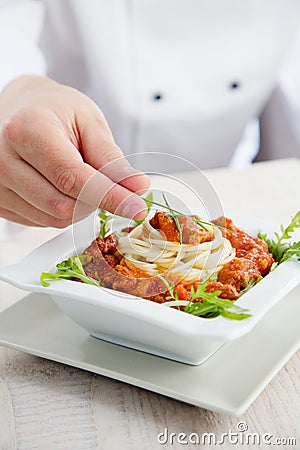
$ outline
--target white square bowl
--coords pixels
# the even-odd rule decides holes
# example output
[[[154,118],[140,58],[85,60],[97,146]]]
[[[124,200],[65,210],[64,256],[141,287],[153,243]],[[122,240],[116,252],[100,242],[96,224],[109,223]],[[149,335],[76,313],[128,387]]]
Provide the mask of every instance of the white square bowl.
[[[238,322],[220,316],[212,319],[207,319],[190,315],[138,297],[116,291],[67,280],[54,281],[49,287],[42,287],[39,280],[42,271],[54,271],[56,264],[74,254],[74,234],[76,241],[82,243],[80,251],[87,247],[95,237],[93,222],[94,218],[90,216],[35,250],[17,264],[0,268],[0,279],[24,290],[49,294],[63,312],[89,332],[92,336],[121,345],[193,365],[201,364],[227,342],[245,334],[252,329],[271,308],[300,282],[300,262],[291,260],[283,263],[239,299],[235,303],[250,310],[252,317]],[[230,215],[236,225],[243,228],[252,235],[256,235],[260,229],[271,234],[278,229],[278,226],[252,217],[239,217]]]

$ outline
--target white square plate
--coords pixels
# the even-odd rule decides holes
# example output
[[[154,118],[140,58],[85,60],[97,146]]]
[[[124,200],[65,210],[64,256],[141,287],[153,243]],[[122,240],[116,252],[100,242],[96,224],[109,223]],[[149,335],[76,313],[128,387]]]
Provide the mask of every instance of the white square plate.
[[[300,341],[299,319],[300,315],[300,290],[299,286],[267,313],[254,329],[244,336],[227,343],[204,363],[198,366],[191,366],[113,344],[91,337],[89,333],[75,323],[62,313],[48,295],[30,294],[0,314],[0,344],[18,350],[116,379],[169,397],[211,410],[239,417],[250,405],[299,347]]]
[[[190,364],[201,364],[226,343],[248,333],[278,301],[294,288],[300,281],[300,264],[296,261],[288,261],[282,264],[238,300],[237,304],[250,310],[252,317],[242,321],[234,321],[220,316],[213,319],[200,318],[139,298],[111,290],[65,280],[56,281],[46,288],[40,285],[39,278],[42,271],[53,271],[57,263],[75,253],[74,240],[81,245],[80,252],[95,238],[94,216],[91,216],[70,229],[41,246],[16,265],[0,268],[0,279],[26,290],[49,294],[64,312],[93,336],[115,343]],[[269,233],[277,229],[277,225],[271,225],[254,218],[235,218],[234,222],[255,236],[260,228]]]

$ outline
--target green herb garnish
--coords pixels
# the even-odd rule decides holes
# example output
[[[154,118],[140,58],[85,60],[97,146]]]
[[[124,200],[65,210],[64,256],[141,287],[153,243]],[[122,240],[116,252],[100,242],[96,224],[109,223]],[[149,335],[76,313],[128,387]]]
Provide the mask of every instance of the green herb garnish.
[[[291,243],[292,242],[287,242],[292,239],[292,233],[298,228],[300,228],[300,211],[298,211],[291,220],[290,224],[285,228],[282,224],[280,227],[281,234],[275,232],[275,239],[269,239],[266,233],[259,232],[258,237],[266,242],[269,250],[272,254],[277,264],[277,265],[291,258],[296,257],[300,262],[300,241]]]
[[[206,290],[208,283],[211,279],[215,280],[214,275],[204,282],[198,285],[195,292],[193,285],[190,290],[191,296],[191,300],[184,308],[184,312],[192,315],[205,317],[206,318],[213,318],[220,315],[233,320],[243,320],[252,316],[248,312],[249,310],[238,306],[231,300],[223,299],[219,296],[222,292],[218,290],[213,292],[206,292]],[[174,283],[169,284],[169,283],[162,275],[157,275],[166,286],[170,295],[166,297],[166,300],[171,300],[178,301],[178,293],[173,291],[175,287]],[[198,299],[202,301],[193,302]]]
[[[198,284],[196,292],[192,285],[191,290],[191,294],[192,296],[191,301],[184,309],[184,311],[190,314],[198,316],[204,316],[207,318],[212,318],[216,317],[220,315],[227,318],[234,320],[242,320],[251,317],[251,314],[248,313],[249,310],[235,305],[234,301],[230,300],[224,299],[220,297],[221,291],[217,290],[213,292],[206,292],[207,285],[210,280],[211,279],[207,279],[204,283]],[[202,301],[193,303],[192,300],[202,299]]]
[[[162,275],[158,274],[157,275],[157,276],[165,285],[170,295],[169,294],[166,298],[166,300],[178,300],[178,295],[177,291],[176,293],[174,292],[175,284],[173,281],[171,284],[170,284],[167,279],[165,279]]]
[[[56,273],[52,273],[42,272],[40,279],[41,284],[45,287],[49,286],[51,282],[60,279],[72,279],[76,278],[87,284],[98,286],[100,286],[100,282],[86,275],[82,264],[85,262],[86,258],[83,254],[82,256],[72,256],[67,260],[63,261],[56,266]]]
[[[244,282],[245,286],[240,292],[240,296],[244,295],[247,292],[264,278],[261,275],[256,278],[253,278],[248,281],[247,283],[246,279]]]
[[[137,226],[143,223],[146,217],[149,215],[151,207],[151,203],[149,202],[153,201],[153,193],[151,192],[146,196],[148,197],[143,198],[147,206],[147,215],[144,219],[140,220],[134,220],[134,226]]]
[[[173,220],[177,229],[179,237],[179,241],[181,245],[182,243],[182,233],[178,219],[178,215],[179,216],[183,215],[178,213],[174,212],[170,206],[164,193],[162,193],[162,194],[166,207],[169,209],[170,213],[169,215]]]
[[[300,241],[296,242],[295,242],[292,244],[285,250],[280,262],[281,263],[295,256],[298,260],[299,262],[300,260]]]
[[[98,216],[100,220],[100,227],[99,236],[102,238],[104,238],[111,229],[110,225],[108,223],[113,217],[114,216],[105,213],[105,212],[102,211],[98,213]]]
[[[175,217],[178,221],[177,217],[186,215],[181,212],[170,207],[169,203],[168,202],[164,193],[162,193],[163,199],[164,197],[165,204],[160,203],[155,201],[144,198],[142,199],[146,202],[147,206],[149,204],[160,207],[169,211],[170,215],[174,220]],[[192,218],[197,224],[199,226],[205,230],[208,231],[207,226],[215,227],[221,229],[222,229],[228,232],[235,234],[235,232],[223,226],[215,224],[214,223],[198,219],[197,219],[193,217]],[[176,226],[178,230],[179,223],[177,227],[177,224]]]

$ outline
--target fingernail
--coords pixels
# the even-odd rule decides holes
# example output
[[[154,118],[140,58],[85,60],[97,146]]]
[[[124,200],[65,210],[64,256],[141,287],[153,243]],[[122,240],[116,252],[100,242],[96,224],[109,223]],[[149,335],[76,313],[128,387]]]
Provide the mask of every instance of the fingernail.
[[[146,178],[150,180],[150,178],[145,173],[134,168],[130,165],[129,164],[127,165],[122,167],[123,173],[127,173],[128,175],[135,176],[141,176]]]
[[[144,218],[146,213],[146,209],[144,209],[138,204],[131,204],[124,207],[123,212],[122,210],[124,216],[130,219],[133,219],[140,220]]]
[[[149,176],[147,174],[143,173],[142,173],[145,178],[147,181],[150,187],[151,183],[151,180]]]

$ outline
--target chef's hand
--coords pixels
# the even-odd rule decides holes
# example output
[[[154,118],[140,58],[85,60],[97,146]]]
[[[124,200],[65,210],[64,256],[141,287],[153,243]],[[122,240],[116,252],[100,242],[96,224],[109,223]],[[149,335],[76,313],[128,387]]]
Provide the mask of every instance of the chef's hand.
[[[46,77],[24,76],[14,80],[0,93],[0,216],[7,219],[27,225],[63,228],[71,224],[76,201],[80,208],[75,207],[83,217],[98,206],[94,203],[100,198],[100,207],[111,212],[131,218],[140,219],[144,217],[144,202],[135,192],[141,193],[148,189],[150,182],[147,176],[134,170],[124,158],[120,149],[116,144],[103,115],[95,103],[85,95],[72,88],[61,85]],[[86,192],[81,190],[87,185],[91,187]]]

